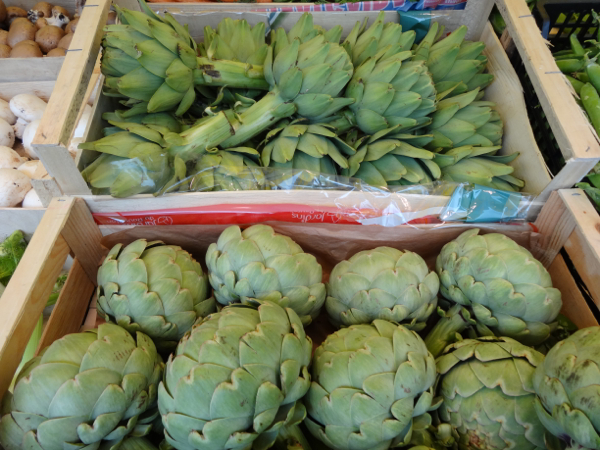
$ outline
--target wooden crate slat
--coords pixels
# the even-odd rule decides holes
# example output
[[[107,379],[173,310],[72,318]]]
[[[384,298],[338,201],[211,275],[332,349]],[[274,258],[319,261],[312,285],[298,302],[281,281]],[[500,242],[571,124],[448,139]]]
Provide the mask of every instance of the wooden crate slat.
[[[600,160],[600,145],[591,130],[582,109],[577,105],[566,80],[558,68],[551,53],[548,49],[534,18],[523,0],[496,0],[497,6],[505,21],[509,32],[523,60],[550,125],[564,156],[565,161],[572,159],[587,159]]]
[[[4,395],[10,384],[14,373],[18,366],[30,336],[44,308],[65,260],[70,251],[67,243],[61,234],[62,229],[69,218],[69,214],[76,199],[63,199],[54,203],[48,209],[51,213],[45,215],[30,242],[27,249],[0,300],[0,359],[3,365],[0,375],[0,398]]]
[[[42,349],[46,347],[56,340],[68,334],[79,331],[87,312],[95,287],[94,283],[90,280],[79,260],[75,257],[72,267],[49,319],[48,323],[43,332],[36,354]]]

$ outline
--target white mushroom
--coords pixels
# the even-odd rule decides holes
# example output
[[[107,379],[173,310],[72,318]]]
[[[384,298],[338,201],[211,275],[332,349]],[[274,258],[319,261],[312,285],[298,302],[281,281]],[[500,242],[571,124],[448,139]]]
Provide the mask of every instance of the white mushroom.
[[[20,118],[18,118],[16,122],[13,126],[13,129],[16,137],[22,140],[25,129],[29,123],[29,122],[26,121]]]
[[[15,135],[14,131],[12,127],[8,122],[3,119],[0,119],[0,146],[4,146],[12,148],[15,142]]]
[[[0,169],[0,207],[13,207],[22,202],[25,196],[32,188],[31,182],[29,177],[16,169]]]
[[[10,100],[10,109],[17,117],[22,119],[27,122],[30,122],[42,118],[44,112],[47,105],[45,101],[32,94],[18,94]]]
[[[4,146],[0,146],[0,168],[9,168],[16,169],[24,163],[25,159],[20,157],[19,154],[9,147]]]
[[[55,9],[53,9],[52,13],[52,17],[50,17],[46,19],[49,26],[50,25],[57,26],[57,27],[62,28],[67,24],[70,22],[69,18],[59,11]]]
[[[38,195],[34,189],[30,189],[25,196],[22,202],[22,207],[27,208],[32,208],[43,207],[43,205]]]
[[[27,125],[23,134],[23,138],[22,139],[25,150],[29,157],[33,159],[39,159],[38,155],[32,145],[32,142],[34,138],[41,121],[39,119],[33,121]]]
[[[0,99],[0,118],[3,119],[11,125],[14,125],[17,119],[17,118],[12,112],[10,109],[9,103],[7,101]]]
[[[93,109],[90,105],[86,104],[84,107],[84,110],[73,134],[73,138],[79,138],[84,137],[85,132],[89,121],[91,117]]]
[[[41,179],[47,175],[47,171],[40,160],[33,160],[31,161],[27,161],[21,164],[18,168],[18,170],[26,174],[32,179]]]

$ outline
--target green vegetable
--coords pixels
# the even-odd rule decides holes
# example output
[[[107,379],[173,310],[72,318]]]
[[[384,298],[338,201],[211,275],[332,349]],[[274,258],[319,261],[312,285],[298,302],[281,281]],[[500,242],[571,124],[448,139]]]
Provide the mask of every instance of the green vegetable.
[[[402,251],[388,247],[379,247],[372,250],[362,251],[352,256],[349,260],[338,263],[331,272],[327,289],[328,295],[325,305],[331,321],[339,327],[362,323],[369,323],[376,319],[384,319],[404,324],[415,331],[425,327],[425,323],[436,307],[440,280],[435,272],[430,272],[424,260],[418,255],[409,251]]]
[[[224,305],[236,302],[246,302],[252,299],[274,302],[284,307],[292,308],[300,317],[304,325],[308,325],[318,315],[326,296],[325,286],[322,282],[322,268],[313,255],[305,253],[300,246],[289,237],[277,233],[268,225],[254,225],[242,231],[238,226],[232,226],[224,230],[216,243],[210,245],[206,254],[206,262],[209,272],[209,280],[214,290],[214,294],[218,302]]]
[[[570,42],[571,48],[574,54],[578,56],[582,56],[586,53],[583,47],[579,41],[577,35],[573,32],[570,36]]]
[[[425,340],[430,351],[437,357],[447,345],[454,340],[456,334],[473,325],[479,336],[507,336],[529,345],[537,345],[544,341],[557,326],[556,319],[562,307],[561,294],[559,290],[552,287],[552,281],[547,270],[524,248],[505,235],[494,233],[479,235],[479,229],[470,229],[445,245],[436,261],[436,269],[440,278],[440,290],[443,296],[455,304],[435,326]]]
[[[0,245],[0,283],[6,286],[14,272],[25,251],[27,244],[21,231],[18,230],[14,232],[5,240]]]
[[[149,242],[144,239],[139,239],[128,245],[118,244],[111,249],[98,271],[97,305],[99,314],[108,321],[115,323],[133,333],[140,331],[151,337],[159,350],[171,351],[197,319],[204,317],[215,310],[215,299],[210,295],[207,276],[203,271],[201,265],[186,251],[177,246],[167,245],[160,241]]]
[[[275,442],[282,427],[292,426],[302,421],[306,413],[300,400],[308,390],[310,383],[309,367],[312,348],[311,338],[307,337],[296,313],[290,308],[285,309],[273,303],[266,302],[257,308],[237,304],[226,307],[202,320],[185,336],[167,362],[165,376],[158,390],[158,401],[168,443],[179,449],[217,450],[222,449],[267,449]]]
[[[585,65],[585,61],[582,59],[568,59],[564,60],[559,60],[555,62],[559,68],[563,73],[568,74],[572,73],[577,72],[584,69]]]
[[[575,91],[578,95],[580,94],[581,90],[585,83],[582,82],[573,77],[566,75],[566,77],[569,81],[573,87]]]
[[[590,121],[597,133],[600,133],[600,97],[597,91],[591,83],[586,83],[581,89],[580,93],[580,97],[583,104],[584,108],[588,115]]]
[[[551,434],[564,441],[568,449],[600,449],[600,327],[590,327],[578,331],[552,348],[536,370],[533,379],[533,386],[538,396],[535,406],[540,420]]]
[[[437,361],[437,369],[440,375],[438,382],[439,390],[443,402],[438,411],[441,421],[451,425],[459,448],[466,450],[499,450],[503,449],[536,450],[544,449],[544,427],[538,418],[534,406],[536,398],[532,383],[535,368],[541,366],[543,359],[542,354],[509,338],[501,337],[484,337],[484,338],[464,340],[449,346]]]
[[[312,384],[304,400],[309,414],[304,422],[310,433],[331,448],[338,450],[379,450],[409,444],[413,419],[435,407],[432,387],[436,378],[435,362],[421,338],[414,332],[402,326],[383,320],[376,320],[369,324],[361,324],[343,328],[330,336],[315,350],[312,365]]]
[[[163,364],[151,339],[139,332],[134,339],[124,328],[110,324],[102,324],[98,329],[80,333],[69,334],[53,343],[25,365],[18,376],[13,394],[4,396],[0,424],[0,444],[7,450],[20,450],[26,448],[46,450],[109,447],[116,446],[129,435],[142,436],[149,432],[151,421],[157,416],[156,405],[157,386],[162,376]]]

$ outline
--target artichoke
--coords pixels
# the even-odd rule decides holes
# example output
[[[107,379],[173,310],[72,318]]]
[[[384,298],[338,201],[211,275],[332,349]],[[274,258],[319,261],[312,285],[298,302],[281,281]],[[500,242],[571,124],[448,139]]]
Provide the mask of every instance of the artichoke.
[[[349,260],[338,263],[331,272],[327,286],[328,295],[325,306],[331,320],[337,327],[363,323],[369,323],[376,319],[382,319],[404,324],[414,330],[421,330],[437,304],[437,295],[439,288],[439,280],[437,274],[429,271],[425,262],[418,254],[408,251],[402,251],[388,247],[379,247],[372,250],[362,251],[352,256]]]
[[[253,225],[242,232],[238,226],[232,226],[223,231],[217,242],[210,245],[206,255],[206,262],[209,272],[209,279],[218,302],[225,305],[235,302],[245,302],[251,299],[273,302],[292,309],[299,315],[303,324],[308,325],[318,314],[325,300],[326,293],[325,286],[322,282],[322,268],[314,256],[306,253],[289,237],[277,233],[268,225]]]
[[[536,369],[533,379],[533,385],[538,396],[535,406],[539,418],[549,432],[564,441],[568,449],[600,449],[600,327],[596,326],[580,330],[555,346],[548,352],[544,361]]]
[[[552,281],[546,269],[524,248],[505,235],[494,233],[479,236],[479,228],[466,231],[443,247],[436,261],[436,270],[440,278],[440,291],[445,298],[455,303],[446,316],[439,321],[426,339],[427,347],[437,357],[457,333],[463,331],[470,325],[474,325],[478,335],[488,335],[507,336],[527,345],[536,345],[544,341],[557,325],[555,321],[562,307],[561,292],[552,287]]]
[[[429,144],[428,148],[434,149],[441,148],[451,148],[470,145],[488,147],[501,145],[503,132],[503,121],[495,109],[495,102],[478,101],[483,93],[478,88],[468,92],[442,100],[437,105],[437,109],[431,116],[433,122],[424,130],[428,133],[433,134],[434,138]]]
[[[271,183],[279,189],[292,189],[305,187],[312,188],[338,186],[337,177],[337,164],[328,156],[317,158],[302,152],[296,152],[292,160],[285,163],[270,162],[269,167],[274,170],[269,170]]]
[[[443,402],[437,411],[442,421],[451,425],[460,450],[490,450],[513,449],[525,450],[544,449],[544,428],[537,416],[534,405],[536,396],[533,387],[533,377],[535,369],[541,365],[544,358],[542,354],[509,338],[503,337],[485,337],[477,339],[469,339],[450,345],[436,362],[440,376],[438,386]]]
[[[524,181],[513,176],[514,168],[507,164],[518,157],[520,153],[516,152],[509,155],[496,155],[501,146],[491,147],[477,147],[470,145],[450,149],[442,153],[436,153],[434,161],[441,169],[441,179],[453,182],[465,182],[508,191],[519,191],[525,186]]]
[[[200,191],[223,190],[227,191],[240,190],[261,190],[265,184],[265,177],[262,169],[257,163],[259,153],[255,149],[246,147],[238,147],[225,150],[219,150],[201,155],[196,163],[194,172],[190,177],[191,181],[190,186],[190,191]]]
[[[398,127],[380,131],[371,136],[361,139],[357,144],[357,152],[348,159],[349,169],[341,171],[343,175],[358,178],[373,186],[379,186],[429,183],[441,177],[441,171],[439,167],[434,161],[435,153],[417,146],[431,141],[431,136],[415,136],[404,134],[396,134]]]
[[[199,317],[204,317],[215,310],[215,300],[210,295],[207,276],[203,271],[201,266],[189,253],[177,246],[167,245],[160,241],[148,242],[144,239],[139,239],[128,245],[118,244],[112,248],[99,269],[98,274],[97,302],[98,312],[108,321],[116,323],[132,333],[140,331],[151,337],[160,350],[171,350]]]
[[[351,56],[356,69],[345,93],[346,97],[356,100],[349,107],[355,116],[357,125],[364,133],[371,134],[392,127],[397,126],[404,130],[417,128],[430,122],[427,116],[435,110],[435,89],[430,75],[424,61],[411,61],[412,54],[410,50],[416,36],[415,31],[402,32],[400,24],[390,23],[383,24],[385,14],[382,10],[375,22],[367,29],[358,22],[343,44]]]
[[[158,390],[158,402],[164,425],[166,441],[178,450],[261,449],[267,449],[274,443],[283,428],[300,422],[305,417],[305,409],[299,401],[306,393],[310,383],[309,366],[312,344],[294,310],[266,302],[256,309],[245,305],[232,305],[204,319],[185,336],[167,362],[164,379]]]
[[[376,320],[369,324],[360,324],[344,328],[329,336],[315,351],[313,359],[312,376],[313,380],[305,400],[308,414],[305,423],[310,432],[329,447],[338,450],[380,450],[409,443],[413,418],[423,414],[433,407],[433,385],[436,377],[435,360],[427,350],[424,343],[416,333],[402,326],[383,320]]]
[[[162,375],[163,364],[151,339],[142,333],[137,333],[135,338],[122,328],[112,324],[102,324],[95,330],[68,335],[56,341],[27,363],[19,373],[13,394],[7,394],[3,401],[3,415],[0,421],[0,443],[5,450],[18,450],[26,448],[41,450],[55,450],[71,448],[113,448],[129,435],[140,436],[148,433],[152,421],[157,415],[156,405],[157,387]]]
[[[482,53],[486,45],[482,42],[473,42],[464,40],[467,30],[465,24],[459,27],[443,39],[433,43],[443,30],[439,28],[439,24],[434,22],[425,38],[416,46],[414,60],[426,61],[438,94],[445,95],[458,95],[477,88],[483,89],[493,82],[494,78],[492,74],[483,73],[487,65],[487,57]]]

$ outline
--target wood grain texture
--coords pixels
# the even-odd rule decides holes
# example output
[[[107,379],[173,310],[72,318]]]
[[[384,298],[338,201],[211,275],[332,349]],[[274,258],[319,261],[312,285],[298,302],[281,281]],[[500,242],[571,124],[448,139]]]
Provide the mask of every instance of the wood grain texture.
[[[565,244],[565,248],[572,262],[599,309],[600,306],[600,217],[595,209],[584,193],[577,189],[560,191],[559,193],[570,213],[576,217],[576,227]]]
[[[74,256],[77,260],[94,285],[96,285],[96,279],[98,267],[101,262],[104,255],[104,250],[100,243],[102,235],[94,221],[89,209],[81,199],[73,199],[73,206],[70,213],[69,218],[66,222],[61,232],[63,237],[68,244]]]
[[[559,194],[559,191],[555,191],[551,195],[539,214],[535,224],[542,238],[534,244],[531,250],[532,254],[547,268],[549,267],[556,257],[575,228],[576,224],[576,219],[574,215],[570,213],[565,203]]]
[[[534,136],[529,120],[521,83],[491,24],[488,21],[480,39],[487,45],[484,53],[488,58],[488,70],[496,75],[494,82],[485,91],[485,100],[496,102],[496,109],[505,122],[501,153],[505,155],[519,152],[520,156],[510,164],[515,170],[513,175],[526,181],[524,191],[536,195],[541,193],[552,180],[549,174],[545,163]],[[560,187],[570,187],[571,185]]]
[[[18,366],[30,336],[44,308],[58,276],[69,253],[69,248],[61,232],[70,215],[72,207],[77,201],[76,199],[61,198],[53,201],[42,219],[5,291],[0,299],[0,359],[2,363],[0,374],[0,398],[4,395],[11,382],[14,372]]]
[[[55,81],[58,77],[65,57],[42,57],[38,58],[0,58],[0,83],[5,82],[34,81]]]
[[[78,27],[61,71],[56,83],[54,95],[52,96],[33,142],[35,149],[51,176],[55,178],[64,194],[91,193],[78,172],[76,165],[67,149],[83,103],[98,56],[104,26],[110,5],[110,0],[88,0],[79,21]]]
[[[572,90],[568,82],[559,70],[551,53],[531,13],[523,0],[497,0],[496,4],[506,23],[508,31],[512,38],[521,56],[546,116],[563,154],[565,161],[573,159],[587,159],[600,160],[600,145],[591,129],[582,109],[578,106],[572,94]]]
[[[78,332],[86,316],[95,287],[93,282],[89,278],[76,257],[73,264],[46,326],[37,349],[36,354],[56,340],[70,333]]]
[[[598,326],[598,322],[576,283],[562,256],[559,253],[548,269],[550,275],[552,279],[553,286],[561,291],[563,304],[561,312],[579,328]]]

